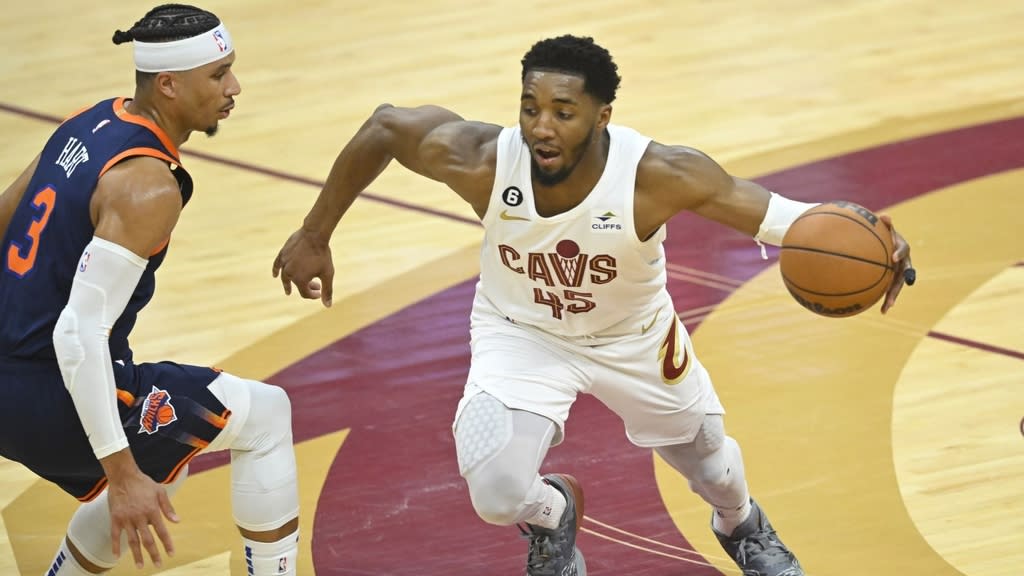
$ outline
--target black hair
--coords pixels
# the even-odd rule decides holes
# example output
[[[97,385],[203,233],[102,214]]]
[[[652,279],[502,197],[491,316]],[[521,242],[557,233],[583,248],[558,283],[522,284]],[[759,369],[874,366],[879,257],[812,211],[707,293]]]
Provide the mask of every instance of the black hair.
[[[212,13],[190,5],[178,4],[165,4],[152,9],[147,13],[127,31],[118,30],[114,32],[112,39],[114,44],[120,44],[135,40],[146,42],[169,42],[193,37],[216,28],[220,23],[220,19]]]
[[[220,19],[212,13],[190,5],[178,4],[166,4],[155,7],[148,12],[127,31],[117,30],[113,33],[112,42],[117,45],[136,40],[147,42],[169,42],[194,37],[218,27]],[[156,77],[155,73],[136,71],[136,84],[141,86],[151,81]]]
[[[542,40],[533,45],[522,59],[522,79],[532,70],[547,70],[581,76],[584,80],[584,91],[604,103],[609,104],[614,101],[621,79],[617,72],[618,68],[607,50],[594,42],[593,38],[564,35],[558,37]]]

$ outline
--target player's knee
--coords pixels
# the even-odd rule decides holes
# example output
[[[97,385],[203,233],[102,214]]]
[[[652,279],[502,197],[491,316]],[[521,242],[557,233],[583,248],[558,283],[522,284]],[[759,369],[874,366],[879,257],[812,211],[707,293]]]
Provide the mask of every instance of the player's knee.
[[[208,386],[211,391],[232,414],[225,429],[209,447],[208,452],[227,448],[244,451],[265,451],[284,442],[291,443],[291,404],[286,391],[277,386],[257,381],[243,379],[224,372]]]
[[[472,503],[476,512],[480,518],[489,523],[502,526],[513,524],[516,520],[526,500],[529,487],[529,483],[520,478],[521,474],[490,469],[489,465],[483,467],[466,476]]]
[[[688,478],[691,488],[694,492],[701,493],[709,490],[713,491],[727,488],[731,481],[731,471],[727,467],[716,461],[699,467],[693,477]]]
[[[83,504],[76,510],[69,524],[66,537],[69,550],[78,564],[89,572],[100,573],[112,569],[116,564],[118,559],[113,555],[110,537],[110,518],[106,493],[91,502]],[[122,533],[121,545],[123,550],[127,549],[127,533]]]
[[[290,441],[292,432],[291,403],[287,392],[279,386],[259,382],[253,393],[253,402],[260,404],[253,412],[257,411],[264,417],[260,419],[267,433],[271,433],[275,438],[282,440],[286,438]]]

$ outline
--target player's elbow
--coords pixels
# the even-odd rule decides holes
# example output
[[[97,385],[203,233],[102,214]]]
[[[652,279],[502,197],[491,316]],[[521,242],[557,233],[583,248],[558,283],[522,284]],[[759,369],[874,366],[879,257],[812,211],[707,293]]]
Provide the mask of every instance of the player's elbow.
[[[58,365],[64,378],[65,387],[71,392],[74,381],[74,375],[85,359],[86,352],[81,337],[81,323],[79,317],[71,307],[65,307],[58,319],[52,336],[52,340]]]

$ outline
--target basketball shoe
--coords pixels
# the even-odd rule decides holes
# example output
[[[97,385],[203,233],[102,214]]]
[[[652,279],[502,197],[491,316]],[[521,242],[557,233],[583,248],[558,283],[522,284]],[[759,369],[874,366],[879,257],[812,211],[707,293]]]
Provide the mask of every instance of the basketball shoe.
[[[774,529],[757,503],[751,499],[751,511],[747,519],[736,528],[730,536],[723,535],[712,527],[714,533],[722,546],[734,560],[742,571],[743,576],[804,576],[804,572],[796,558],[779,539]]]
[[[524,536],[529,539],[529,548],[526,571],[526,576],[586,576],[586,566],[582,554],[575,545],[577,532],[583,517],[583,492],[575,478],[566,474],[548,474],[543,477],[544,481],[561,492],[566,499],[566,506],[557,528],[549,529],[528,524],[520,529]]]

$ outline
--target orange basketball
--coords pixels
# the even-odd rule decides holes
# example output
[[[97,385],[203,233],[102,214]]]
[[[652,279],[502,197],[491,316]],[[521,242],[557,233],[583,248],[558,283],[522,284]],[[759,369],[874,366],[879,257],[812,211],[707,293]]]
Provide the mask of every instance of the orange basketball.
[[[175,414],[173,408],[169,405],[162,405],[158,410],[158,421],[162,424],[171,422],[174,418]]]
[[[852,316],[870,308],[884,295],[891,283],[894,271],[891,257],[894,250],[891,231],[874,213],[854,203],[842,201],[823,203],[807,211],[794,222],[783,238],[780,254],[780,267],[783,280],[788,290],[798,303],[817,314],[830,317]]]

